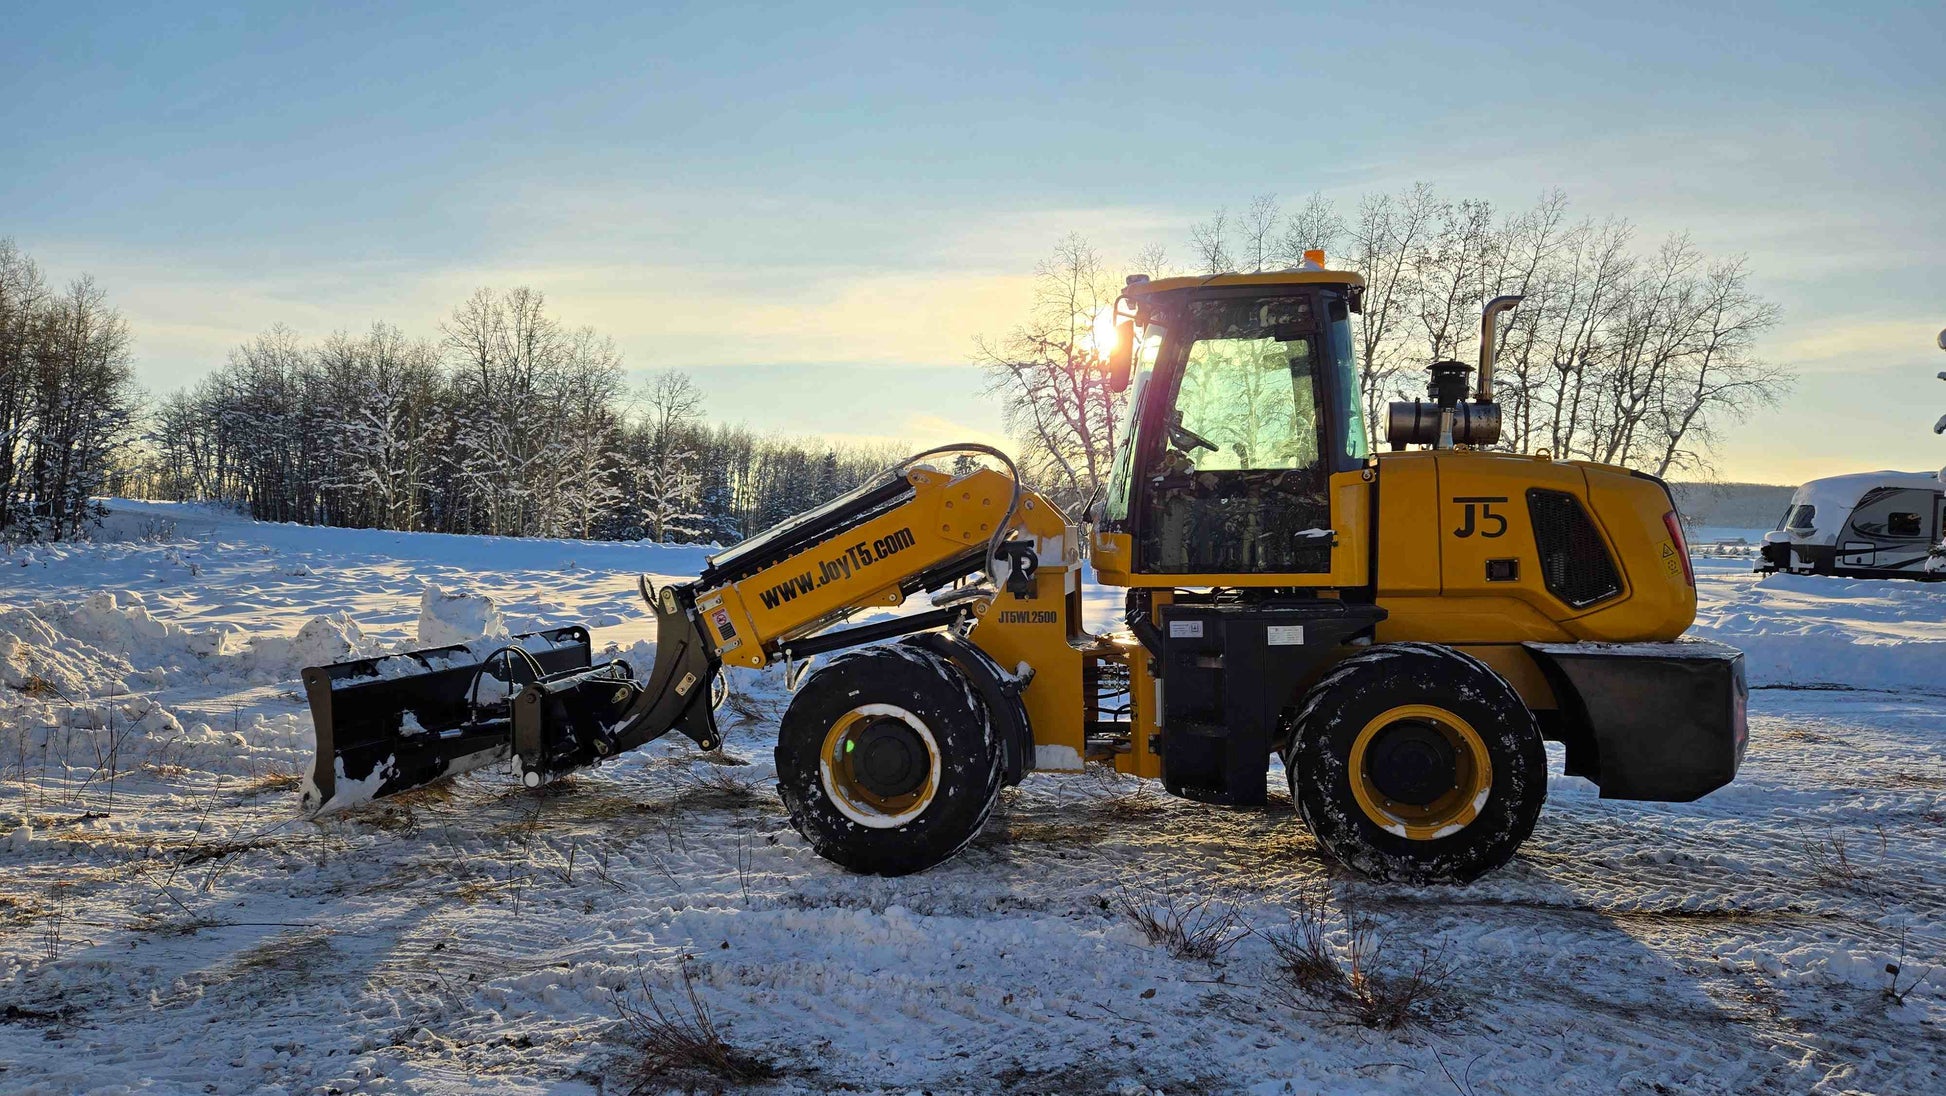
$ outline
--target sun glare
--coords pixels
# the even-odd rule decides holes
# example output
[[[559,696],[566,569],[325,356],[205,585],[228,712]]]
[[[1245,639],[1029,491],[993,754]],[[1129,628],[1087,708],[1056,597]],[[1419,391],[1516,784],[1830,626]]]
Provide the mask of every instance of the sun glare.
[[[1115,344],[1116,313],[1113,305],[1108,305],[1095,310],[1091,323],[1091,333],[1092,349],[1096,356],[1104,359],[1108,357]]]

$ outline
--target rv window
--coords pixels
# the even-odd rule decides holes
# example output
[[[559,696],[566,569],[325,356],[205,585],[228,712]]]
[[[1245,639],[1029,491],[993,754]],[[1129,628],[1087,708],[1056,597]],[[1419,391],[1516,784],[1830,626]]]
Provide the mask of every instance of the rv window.
[[[1916,513],[1895,512],[1888,514],[1887,527],[1887,535],[1895,537],[1917,537],[1922,535],[1920,515]]]
[[[1788,529],[1807,530],[1813,528],[1813,523],[1815,516],[1815,506],[1806,504],[1797,505],[1791,512],[1787,524]]]

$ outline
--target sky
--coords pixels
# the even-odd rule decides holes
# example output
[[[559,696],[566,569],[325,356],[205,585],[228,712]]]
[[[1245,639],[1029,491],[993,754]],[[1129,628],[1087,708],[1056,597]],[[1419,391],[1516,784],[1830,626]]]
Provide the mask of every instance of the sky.
[[[1721,479],[1782,483],[1846,471],[1946,465],[1946,440],[1929,432],[1946,403],[1937,333],[1946,326],[1946,5],[1926,4],[1277,5],[1003,5],[898,11],[875,5],[318,5],[11,4],[0,39],[0,228],[57,280],[91,273],[131,322],[141,382],[165,393],[220,365],[232,347],[277,322],[312,337],[386,321],[425,335],[477,286],[533,285],[562,319],[613,335],[631,370],[687,369],[706,393],[710,417],[767,430],[924,444],[996,438],[1002,417],[971,359],[974,336],[1003,334],[1026,309],[1033,266],[1069,231],[1080,232],[1113,262],[1158,242],[1187,263],[1189,225],[1267,192],[1293,207],[1315,191],[1351,208],[1362,194],[1421,182],[1515,208],[1560,187],[1581,215],[1629,219],[1648,240],[1684,231],[1709,255],[1748,255],[1754,287],[1784,310],[1761,351],[1800,375],[1785,405],[1730,425],[1714,458]]]

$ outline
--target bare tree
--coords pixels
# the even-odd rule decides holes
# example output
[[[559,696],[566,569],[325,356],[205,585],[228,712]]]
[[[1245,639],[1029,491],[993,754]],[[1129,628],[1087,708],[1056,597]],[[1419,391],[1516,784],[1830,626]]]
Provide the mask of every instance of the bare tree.
[[[1253,198],[1241,222],[1242,244],[1241,253],[1247,257],[1252,272],[1261,272],[1275,264],[1281,242],[1276,236],[1281,215],[1274,194],[1262,194]]]
[[[7,238],[0,238],[0,534],[5,534],[23,515],[27,505],[26,464],[31,452],[33,396],[35,389],[34,349],[49,295],[38,267]]]
[[[105,490],[114,462],[133,439],[136,395],[130,364],[130,338],[125,320],[107,304],[105,292],[89,277],[76,278],[63,293],[48,293],[35,266],[8,241],[0,241],[0,536],[74,538],[103,513],[94,498]]]
[[[1332,202],[1320,193],[1313,193],[1302,207],[1288,217],[1281,243],[1281,258],[1285,266],[1296,266],[1303,261],[1305,252],[1314,249],[1334,252],[1347,227]]]
[[[1357,217],[1348,230],[1351,251],[1347,266],[1362,273],[1366,282],[1359,334],[1359,356],[1364,368],[1363,389],[1366,422],[1372,430],[1384,421],[1385,404],[1403,393],[1403,381],[1426,363],[1410,359],[1403,335],[1403,320],[1415,310],[1417,287],[1412,279],[1414,254],[1422,247],[1441,205],[1430,185],[1419,182],[1398,196],[1383,194],[1368,195],[1361,201]]]
[[[1137,251],[1130,261],[1131,265],[1130,274],[1141,274],[1156,279],[1173,276],[1174,269],[1165,246],[1160,244],[1150,244]]]
[[[1227,209],[1219,208],[1210,220],[1191,226],[1190,233],[1193,250],[1204,274],[1214,274],[1233,271],[1237,265],[1229,249],[1228,236],[1230,223]]]
[[[1033,303],[1028,318],[1002,340],[975,339],[975,356],[989,377],[989,390],[1002,398],[1008,426],[1022,445],[1020,460],[1024,474],[1065,504],[1078,506],[1102,487],[1117,442],[1117,399],[1108,389],[1103,360],[1108,348],[1095,345],[1096,321],[1118,297],[1122,282],[1105,269],[1096,251],[1078,234],[1069,234],[1037,268]]]
[[[644,408],[638,449],[639,486],[634,497],[651,538],[664,543],[674,536],[689,537],[702,533],[706,517],[701,511],[701,480],[697,467],[699,454],[692,443],[696,426],[702,421],[704,396],[687,373],[677,370],[661,370],[644,385],[642,400]]]

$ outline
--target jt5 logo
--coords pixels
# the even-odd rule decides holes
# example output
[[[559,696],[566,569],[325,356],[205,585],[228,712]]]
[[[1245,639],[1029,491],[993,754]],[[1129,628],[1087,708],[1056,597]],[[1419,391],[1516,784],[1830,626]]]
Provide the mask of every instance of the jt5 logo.
[[[1462,526],[1452,532],[1455,537],[1466,538],[1476,534],[1487,539],[1498,538],[1506,533],[1509,524],[1504,516],[1493,511],[1493,505],[1508,502],[1507,496],[1492,497],[1476,496],[1472,497],[1454,497],[1451,502],[1464,505],[1464,514]]]

